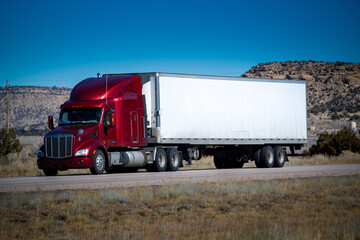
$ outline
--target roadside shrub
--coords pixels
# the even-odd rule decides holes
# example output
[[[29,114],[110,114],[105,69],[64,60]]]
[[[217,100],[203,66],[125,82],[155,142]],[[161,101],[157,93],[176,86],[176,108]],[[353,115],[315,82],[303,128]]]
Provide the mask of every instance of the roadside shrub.
[[[335,133],[329,133],[325,132],[320,134],[316,144],[310,147],[309,151],[310,155],[319,154],[324,154],[330,156],[336,156],[340,155],[343,151],[348,150],[352,152],[360,152],[360,140],[357,138],[355,133],[348,127],[345,127],[339,131]]]
[[[1,130],[0,137],[0,158],[2,158],[6,156],[11,153],[18,153],[22,150],[22,146],[16,136],[15,130],[12,128],[9,129],[9,133],[6,132],[6,128],[2,128]]]

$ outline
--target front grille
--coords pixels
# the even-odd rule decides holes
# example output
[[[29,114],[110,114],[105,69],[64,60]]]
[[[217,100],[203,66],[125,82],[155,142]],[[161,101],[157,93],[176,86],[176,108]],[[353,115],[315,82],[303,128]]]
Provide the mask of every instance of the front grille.
[[[64,134],[61,134],[57,135],[52,135],[46,136],[45,141],[46,157],[51,158],[63,158],[70,157],[72,156],[73,136],[73,135]]]

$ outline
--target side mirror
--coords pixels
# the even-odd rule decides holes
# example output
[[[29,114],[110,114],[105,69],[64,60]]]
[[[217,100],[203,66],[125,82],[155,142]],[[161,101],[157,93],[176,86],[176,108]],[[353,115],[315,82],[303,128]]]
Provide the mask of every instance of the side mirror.
[[[49,115],[51,116],[48,116],[48,128],[52,130],[53,128],[54,130],[54,124],[53,115]]]

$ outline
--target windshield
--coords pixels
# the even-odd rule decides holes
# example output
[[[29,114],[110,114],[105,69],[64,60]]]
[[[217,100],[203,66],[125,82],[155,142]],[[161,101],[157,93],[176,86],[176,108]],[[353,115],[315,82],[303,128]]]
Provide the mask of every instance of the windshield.
[[[74,109],[62,109],[60,113],[59,124],[59,125],[72,124],[99,124],[101,118],[102,108],[76,108]]]

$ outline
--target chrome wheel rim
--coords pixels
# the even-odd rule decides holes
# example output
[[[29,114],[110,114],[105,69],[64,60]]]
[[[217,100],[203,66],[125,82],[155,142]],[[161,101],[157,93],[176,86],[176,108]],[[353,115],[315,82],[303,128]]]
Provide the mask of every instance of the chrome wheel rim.
[[[98,170],[102,170],[104,167],[105,162],[103,157],[101,157],[103,156],[99,154],[96,158],[96,165]]]
[[[171,157],[171,160],[172,166],[176,166],[175,167],[178,165],[179,159],[178,154],[174,153],[173,153]]]
[[[282,164],[285,160],[285,155],[283,151],[280,151],[278,155],[279,163]]]
[[[271,164],[273,163],[274,159],[274,158],[273,154],[270,150],[267,155],[268,163]]]
[[[159,162],[159,166],[162,168],[164,168],[166,163],[166,158],[164,153],[160,153],[158,159],[159,157],[159,161],[157,162]]]
[[[200,154],[200,149],[199,151],[198,149],[194,151],[194,158],[195,160],[199,160]]]

